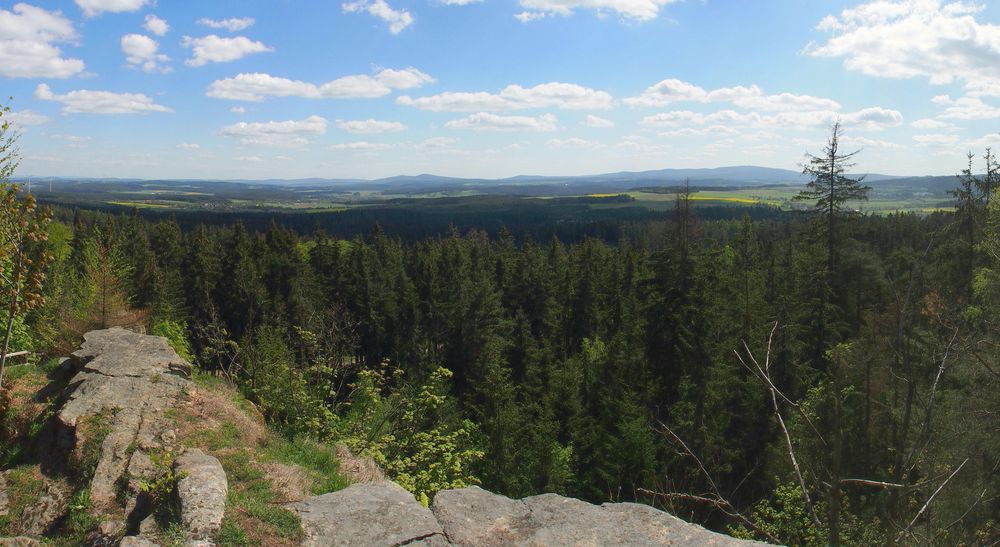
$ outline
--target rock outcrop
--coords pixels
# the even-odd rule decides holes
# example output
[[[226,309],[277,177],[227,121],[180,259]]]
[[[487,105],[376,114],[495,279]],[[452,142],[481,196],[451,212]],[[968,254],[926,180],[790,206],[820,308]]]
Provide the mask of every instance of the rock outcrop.
[[[91,485],[91,496],[96,506],[113,505],[122,486],[128,489],[133,504],[125,509],[131,514],[141,502],[140,482],[155,479],[159,470],[152,458],[160,453],[178,449],[162,440],[170,423],[164,414],[176,404],[183,390],[189,385],[190,365],[180,358],[164,338],[138,334],[120,327],[86,333],[79,351],[73,352],[71,363],[76,372],[66,389],[65,402],[56,415],[53,456],[66,461],[68,453],[87,444],[78,427],[80,420],[101,420],[100,433],[104,436]]]
[[[553,494],[547,494],[515,500],[475,487],[437,492],[430,510],[422,506],[407,492],[391,481],[354,485],[344,490],[311,498],[290,506],[301,517],[306,535],[305,546],[361,545],[413,545],[498,546],[523,545],[702,545],[719,547],[761,545],[712,532],[645,505],[629,503],[606,503],[599,506]]]
[[[300,516],[306,537],[305,545],[314,547],[341,545],[401,545],[423,540],[433,544],[446,545],[441,528],[431,511],[416,502],[412,494],[391,481],[380,481],[375,483],[356,484],[340,491],[313,497],[289,506]]]

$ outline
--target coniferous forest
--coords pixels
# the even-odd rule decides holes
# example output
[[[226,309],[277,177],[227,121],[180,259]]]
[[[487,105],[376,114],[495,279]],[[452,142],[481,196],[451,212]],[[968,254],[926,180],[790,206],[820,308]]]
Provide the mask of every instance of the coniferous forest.
[[[24,248],[48,268],[35,305],[13,310],[12,345],[55,357],[72,351],[85,331],[114,325],[137,326],[169,338],[188,360],[238,387],[282,435],[345,445],[379,463],[391,477],[425,501],[441,488],[477,484],[512,497],[553,491],[595,502],[637,500],[733,535],[798,545],[853,544],[990,544],[1000,539],[1000,324],[1000,204],[992,198],[998,182],[995,160],[974,158],[956,181],[954,212],[861,215],[851,205],[865,196],[865,183],[847,175],[851,157],[838,150],[836,127],[827,148],[805,164],[813,182],[802,193],[803,208],[752,218],[737,208],[706,218],[683,191],[667,219],[621,223],[610,237],[540,237],[512,225],[488,232],[472,229],[414,238],[376,226],[354,237],[332,237],[322,230],[295,231],[275,221],[263,231],[246,227],[236,216],[208,224],[157,217],[56,207],[46,235]]]

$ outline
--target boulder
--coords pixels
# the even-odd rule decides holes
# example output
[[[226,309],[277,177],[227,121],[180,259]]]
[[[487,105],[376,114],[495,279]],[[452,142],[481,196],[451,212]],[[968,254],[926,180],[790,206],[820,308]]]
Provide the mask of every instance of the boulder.
[[[0,547],[29,547],[42,546],[43,543],[32,538],[20,536],[18,537],[0,538]]]
[[[175,473],[179,478],[177,482],[177,490],[181,506],[181,520],[190,540],[204,540],[209,538],[221,528],[226,506],[228,486],[226,475],[218,459],[195,448],[188,450],[175,461]]]
[[[553,494],[547,494],[514,500],[474,487],[442,491],[435,496],[432,511],[451,544],[464,546],[519,545],[677,545],[741,546],[755,544],[712,532],[645,505],[629,503],[609,503],[599,506]]]
[[[422,541],[424,545],[448,545],[441,528],[431,512],[415,500],[412,494],[390,481],[356,484],[337,492],[312,497],[288,506],[301,517],[305,536],[304,546],[366,545],[394,545],[411,544]]]

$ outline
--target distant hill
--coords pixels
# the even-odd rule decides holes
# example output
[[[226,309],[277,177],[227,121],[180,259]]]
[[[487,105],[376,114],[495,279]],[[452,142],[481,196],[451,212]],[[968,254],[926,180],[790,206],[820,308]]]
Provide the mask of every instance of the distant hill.
[[[155,180],[160,183],[225,182],[253,185],[268,185],[323,188],[335,185],[345,190],[392,190],[402,192],[425,192],[431,190],[454,190],[458,188],[481,189],[511,189],[538,186],[580,190],[595,188],[622,190],[637,186],[676,185],[689,181],[694,186],[706,187],[719,186],[731,187],[781,184],[794,185],[806,183],[809,179],[799,171],[755,166],[731,166],[718,168],[666,169],[631,172],[627,171],[591,175],[563,176],[522,175],[499,179],[452,177],[431,174],[401,175],[372,180],[348,178],[340,179],[312,178],[293,179],[177,180]],[[140,182],[140,179],[49,177],[24,177],[34,183],[65,180],[80,182],[98,181],[109,182]],[[867,174],[866,179],[869,183],[906,178],[943,178],[939,177],[900,177],[878,174]]]

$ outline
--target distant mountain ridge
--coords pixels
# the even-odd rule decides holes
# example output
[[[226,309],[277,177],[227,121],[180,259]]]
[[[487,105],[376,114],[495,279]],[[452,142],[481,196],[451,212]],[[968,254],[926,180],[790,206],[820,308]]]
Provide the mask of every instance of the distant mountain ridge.
[[[665,169],[641,171],[626,171],[589,175],[564,176],[556,175],[521,175],[497,179],[469,177],[450,177],[431,174],[401,175],[376,179],[342,178],[331,179],[316,177],[296,179],[160,179],[28,176],[21,179],[35,183],[56,180],[140,182],[144,180],[175,183],[194,182],[224,182],[296,186],[360,185],[406,187],[439,186],[443,188],[453,188],[457,186],[481,187],[486,186],[513,186],[561,184],[583,185],[608,184],[615,186],[644,185],[653,183],[666,185],[681,184],[688,180],[695,186],[755,186],[771,184],[805,184],[810,178],[798,171],[776,168],[744,165],[712,168]],[[911,177],[905,177],[879,174],[868,174],[865,181],[872,182]]]

